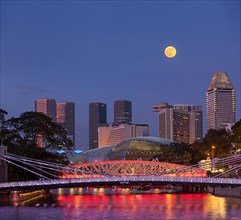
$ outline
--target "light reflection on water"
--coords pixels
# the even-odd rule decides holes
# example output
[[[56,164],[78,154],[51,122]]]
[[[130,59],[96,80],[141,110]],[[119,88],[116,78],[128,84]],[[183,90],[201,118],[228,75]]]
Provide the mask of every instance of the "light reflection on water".
[[[128,194],[124,191],[122,195],[108,195],[104,194],[104,189],[99,188],[95,195],[62,195],[57,195],[55,199],[52,202],[42,201],[37,208],[36,203],[31,206],[24,206],[14,207],[8,206],[0,207],[0,219],[8,220],[13,219],[25,219],[23,220],[34,219],[40,220],[47,219],[52,219],[57,220],[64,219],[66,220],[87,219],[142,219],[146,220],[153,219],[183,219],[187,220],[200,219],[241,219],[241,199],[217,197],[207,194]],[[83,190],[77,189],[78,193]]]

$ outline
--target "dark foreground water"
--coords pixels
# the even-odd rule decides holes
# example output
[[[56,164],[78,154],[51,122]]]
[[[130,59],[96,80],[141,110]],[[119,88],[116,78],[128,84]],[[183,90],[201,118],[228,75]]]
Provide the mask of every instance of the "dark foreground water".
[[[49,219],[60,220],[97,219],[101,220],[108,219],[141,219],[145,220],[164,219],[182,219],[186,220],[211,219],[241,219],[241,199],[217,197],[209,194],[126,194],[116,195],[97,194],[93,195],[57,195],[52,198],[47,198],[36,201],[31,201],[13,206],[0,206],[0,220],[16,220],[20,219],[27,220],[42,220]]]

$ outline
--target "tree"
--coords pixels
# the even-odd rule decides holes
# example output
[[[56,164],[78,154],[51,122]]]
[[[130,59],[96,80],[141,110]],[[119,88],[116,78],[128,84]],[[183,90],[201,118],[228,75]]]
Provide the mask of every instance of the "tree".
[[[53,120],[44,114],[36,112],[25,112],[20,115],[20,117],[13,117],[7,120],[4,119],[7,114],[6,110],[0,109],[0,121],[2,125],[1,128],[1,139],[4,145],[8,147],[8,152],[13,154],[30,158],[42,160],[57,163],[65,164],[68,162],[63,156],[50,153],[45,150],[45,148],[41,148],[37,146],[37,141],[38,135],[41,135],[43,139],[46,146],[63,146],[72,147],[72,142],[67,139],[66,131],[60,125],[53,122]],[[9,180],[12,181],[21,180],[38,179],[39,177],[13,165],[9,164]],[[53,171],[54,175],[56,173]]]
[[[231,139],[235,147],[235,150],[237,150],[241,148],[241,118],[239,121],[234,124],[236,125],[233,125],[231,129],[232,133],[231,135]]]
[[[3,140],[3,136],[4,137],[6,132],[4,128],[5,118],[5,117],[8,113],[4,110],[0,108],[0,142],[1,144]]]
[[[213,129],[209,129],[203,140],[204,146],[204,151],[213,157],[218,157],[220,158],[225,157],[230,155],[230,152],[232,148],[231,139],[231,133],[224,129],[217,129],[219,130]]]
[[[0,121],[1,125],[4,123],[5,119],[5,117],[8,113],[4,110],[0,108]]]
[[[26,112],[21,114],[19,118],[12,118],[4,122],[4,128],[9,131],[6,135],[5,141],[8,146],[17,145],[37,145],[37,139],[40,135],[44,142],[44,146],[60,146],[58,145],[72,147],[72,141],[68,140],[66,132],[60,124],[54,123],[52,119],[42,113],[36,112]]]
[[[193,155],[192,164],[196,164],[200,161],[207,158],[208,154],[208,150],[206,149],[208,149],[204,143],[203,141],[199,140],[200,141],[195,141],[192,145],[192,149]]]
[[[163,162],[176,163],[176,164],[189,165],[192,163],[193,156],[193,152],[191,146],[191,145],[183,143],[173,143],[169,146],[163,146],[162,149],[162,153],[158,155],[155,156],[156,159],[157,157],[159,161]]]

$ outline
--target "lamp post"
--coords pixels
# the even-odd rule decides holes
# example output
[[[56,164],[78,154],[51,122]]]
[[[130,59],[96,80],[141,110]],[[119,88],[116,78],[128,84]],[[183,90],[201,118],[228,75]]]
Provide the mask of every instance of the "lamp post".
[[[212,160],[214,157],[214,152],[215,146],[213,144],[212,149]]]
[[[213,144],[212,148],[212,152],[211,163],[211,169],[212,173],[214,170],[214,160],[213,162],[214,155],[214,151],[215,147]]]

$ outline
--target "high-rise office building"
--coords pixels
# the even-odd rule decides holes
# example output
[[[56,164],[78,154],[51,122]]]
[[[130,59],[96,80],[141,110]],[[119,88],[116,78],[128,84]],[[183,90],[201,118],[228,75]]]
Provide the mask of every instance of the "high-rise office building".
[[[115,100],[114,103],[114,121],[113,125],[116,126],[120,125],[121,124],[131,124],[132,122],[132,105],[131,101],[125,100]]]
[[[202,106],[198,105],[192,105],[180,104],[178,105],[174,105],[174,110],[178,110],[186,112],[188,112],[189,116],[189,121],[190,131],[189,129],[190,137],[190,143],[194,142],[192,141],[201,140],[203,137],[203,119]]]
[[[56,122],[56,100],[54,99],[39,99],[35,100],[35,111],[38,112],[42,113],[46,115],[51,118],[52,118],[53,121]],[[39,147],[43,147],[45,146],[44,141],[42,135],[38,135],[37,140],[37,144]]]
[[[165,102],[161,103],[160,103],[152,107],[153,111],[158,113],[158,125],[159,137],[164,138],[166,138],[170,140],[174,140],[173,133],[173,106],[172,106]]]
[[[35,111],[38,112],[44,113],[44,114],[53,119],[54,122],[56,122],[56,100],[54,99],[38,99],[36,100],[35,101]]]
[[[149,126],[146,124],[120,124],[119,126],[109,127],[99,127],[98,132],[98,141],[99,147],[104,147],[106,146],[120,143],[120,142],[132,137],[136,137],[149,136]]]
[[[105,103],[95,102],[93,102],[89,104],[89,149],[93,149],[98,148],[98,127],[107,126],[107,107]]]
[[[75,103],[73,102],[58,102],[57,105],[57,123],[58,123],[66,130],[67,134],[67,138],[71,140],[73,142],[73,146],[75,146]]]
[[[153,109],[154,112],[158,112],[159,122],[159,135],[160,137],[169,139],[173,141],[187,143],[192,143],[196,140],[202,139],[203,132],[202,119],[202,110],[201,106],[197,105],[176,105],[172,106],[167,103],[161,103],[154,106]]]
[[[219,129],[226,128],[231,125],[235,123],[236,103],[236,97],[235,90],[226,72],[216,72],[213,76],[206,92],[206,102],[207,124],[207,129]]]
[[[35,110],[36,112],[40,112],[44,114],[53,119],[54,122],[58,123],[65,129],[67,133],[67,137],[73,142],[73,146],[75,146],[75,106],[73,102],[61,102],[57,103],[55,99],[39,99],[35,100]],[[39,135],[37,139],[37,145],[41,147],[44,147],[44,143],[43,139],[41,135]]]

